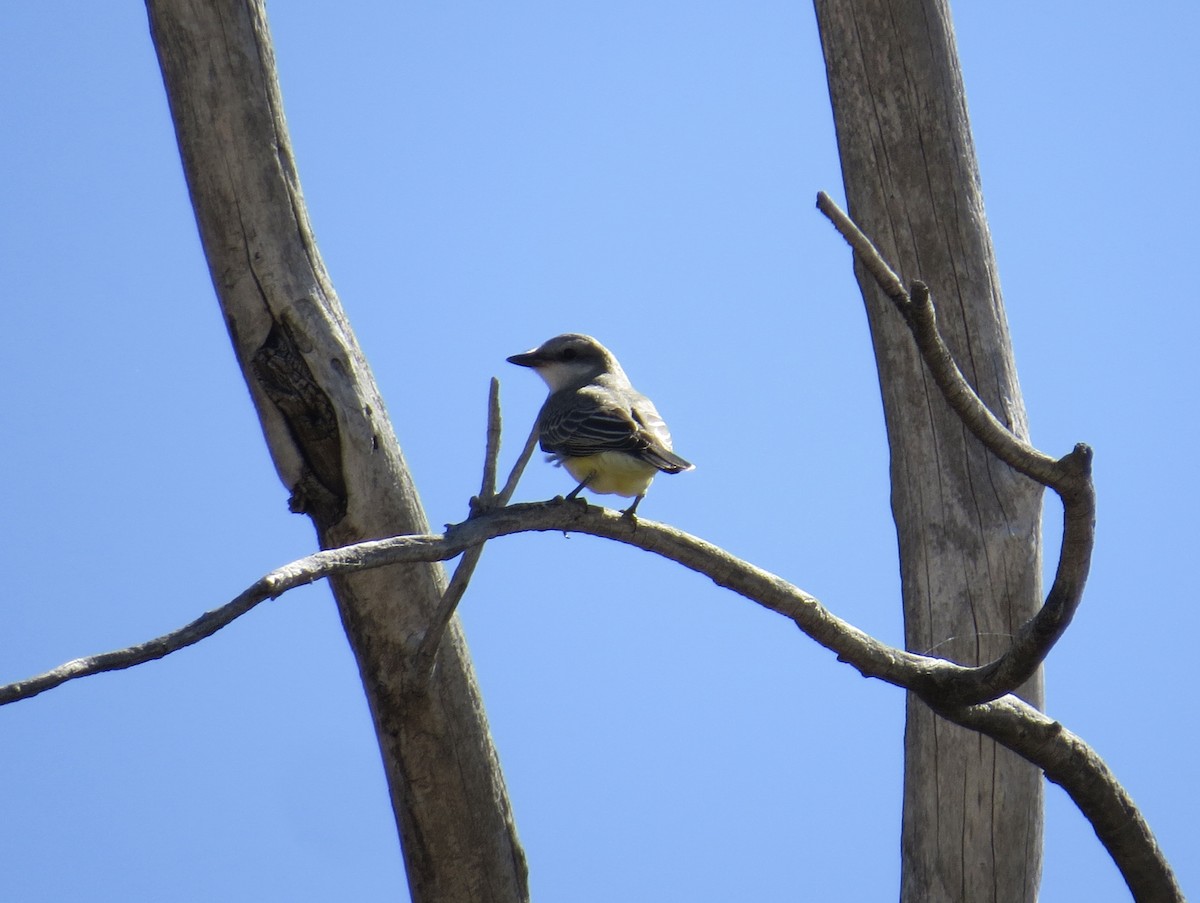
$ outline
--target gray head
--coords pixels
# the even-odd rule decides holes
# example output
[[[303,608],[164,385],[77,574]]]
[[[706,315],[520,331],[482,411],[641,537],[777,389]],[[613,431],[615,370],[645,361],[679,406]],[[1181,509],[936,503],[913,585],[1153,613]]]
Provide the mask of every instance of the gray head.
[[[534,369],[547,384],[552,393],[564,388],[583,386],[605,373],[619,375],[623,380],[624,374],[615,357],[596,339],[583,334],[567,333],[552,338],[530,351],[508,357],[508,362]]]

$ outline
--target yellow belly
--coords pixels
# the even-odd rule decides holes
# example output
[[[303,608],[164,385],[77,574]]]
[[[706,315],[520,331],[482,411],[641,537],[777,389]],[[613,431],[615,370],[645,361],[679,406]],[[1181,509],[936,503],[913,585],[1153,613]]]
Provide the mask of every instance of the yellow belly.
[[[588,480],[587,489],[596,494],[614,494],[626,497],[640,496],[644,494],[658,471],[655,467],[625,454],[617,452],[603,452],[596,455],[584,457],[565,457],[560,459],[567,471],[578,481]]]

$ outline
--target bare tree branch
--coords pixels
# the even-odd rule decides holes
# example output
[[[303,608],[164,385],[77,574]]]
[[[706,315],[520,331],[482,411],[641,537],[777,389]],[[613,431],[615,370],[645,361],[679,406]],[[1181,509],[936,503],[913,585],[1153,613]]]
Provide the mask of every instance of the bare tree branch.
[[[535,420],[522,451],[507,480],[496,499],[497,506],[502,507],[507,505],[515,491],[518,482],[534,452],[538,441],[538,422]]]
[[[914,282],[910,293],[905,291],[897,275],[850,217],[825,192],[818,193],[817,206],[832,222],[905,319],[938,388],[966,426],[986,448],[1010,466],[1058,494],[1064,505],[1064,529],[1056,577],[1041,609],[1021,627],[1008,650],[996,660],[971,670],[971,674],[951,676],[950,682],[932,691],[914,689],[932,705],[963,705],[995,699],[1015,689],[1030,678],[1068,626],[1083,596],[1094,543],[1095,495],[1091,477],[1092,450],[1082,443],[1062,459],[1054,460],[1011,432],[986,406],[966,380],[939,332],[934,306],[926,283]]]
[[[277,597],[287,591],[323,578],[360,569],[363,551],[359,545],[321,552],[288,564],[265,575],[229,602],[205,613],[184,627],[143,643],[123,649],[75,659],[37,676],[0,687],[0,706],[35,696],[70,680],[110,671],[121,670],[161,658],[192,645],[212,635],[262,602]]]
[[[818,192],[817,208],[828,217],[908,323],[917,340],[918,348],[933,374],[942,393],[962,420],[991,451],[1015,469],[1043,485],[1053,485],[1058,476],[1054,461],[1016,436],[988,410],[960,371],[938,330],[927,286],[914,287],[915,300],[905,289],[899,277],[853,220],[824,192]]]
[[[1008,695],[985,704],[936,710],[941,716],[960,725],[985,734],[1042,769],[1047,779],[1063,787],[1079,808],[1118,867],[1135,900],[1141,903],[1183,903],[1185,898],[1172,869],[1136,804],[1099,755],[1082,739],[1016,696]]]
[[[558,499],[547,502],[520,504],[483,512],[459,524],[450,526],[444,535],[405,535],[315,553],[269,573],[232,600],[181,629],[135,647],[77,660],[50,672],[0,688],[0,705],[30,697],[71,679],[127,667],[167,655],[211,635],[266,599],[322,578],[339,576],[401,563],[444,561],[498,537],[529,531],[577,532],[613,539],[668,558],[794,621],[805,633],[865,674],[919,692],[936,690],[939,685],[971,673],[973,669],[941,659],[900,650],[879,641],[832,614],[816,598],[775,575],[746,562],[705,541],[664,524],[640,518],[635,523],[606,508]]]
[[[968,679],[975,670],[943,660],[907,652],[884,644],[831,613],[816,598],[775,575],[739,559],[710,543],[663,524],[639,518],[636,524],[609,509],[560,499],[548,501],[487,510],[439,535],[400,536],[319,552],[270,572],[230,602],[178,630],[134,647],[71,661],[47,673],[0,688],[0,705],[27,698],[76,678],[129,667],[167,655],[207,637],[263,601],[315,580],[398,563],[447,560],[501,536],[530,531],[578,532],[616,540],[671,559],[794,621],[806,634],[869,677],[875,677],[921,694],[955,679]],[[1080,739],[1014,696],[1008,696],[982,705],[937,705],[934,710],[949,720],[992,737],[1046,772],[1047,777],[1064,787],[1089,819],[1139,901],[1183,900],[1171,869],[1133,802],[1097,754]]]
[[[507,505],[531,456],[537,440],[537,426],[536,422],[500,494],[495,491],[502,422],[499,401],[499,380],[493,377],[490,384],[484,472],[480,496],[472,501],[473,512]],[[431,674],[445,630],[465,592],[483,551],[482,543],[466,550],[455,571],[422,639],[413,666],[419,680]]]
[[[496,495],[496,479],[502,431],[502,421],[499,397],[500,385],[498,378],[492,377],[489,384],[488,412],[487,423],[484,468],[480,494],[480,499],[489,501]]]
[[[639,518],[635,523],[608,509],[560,498],[546,502],[519,504],[483,512],[459,524],[451,525],[443,535],[409,535],[365,542],[313,554],[267,574],[233,600],[178,630],[141,645],[71,662],[37,677],[0,687],[0,705],[26,698],[75,678],[131,666],[166,655],[211,635],[261,602],[313,581],[401,563],[444,561],[498,537],[529,531],[577,532],[615,540],[670,559],[795,622],[803,632],[864,674],[915,692],[943,708],[955,704],[943,689],[957,681],[970,680],[980,669],[899,649],[880,641],[833,614],[814,597],[780,577],[743,560],[710,543],[665,524]]]

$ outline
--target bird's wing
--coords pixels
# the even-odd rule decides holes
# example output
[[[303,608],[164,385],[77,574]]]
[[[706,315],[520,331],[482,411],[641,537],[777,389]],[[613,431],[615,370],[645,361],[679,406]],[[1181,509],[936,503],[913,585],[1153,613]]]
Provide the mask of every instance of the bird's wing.
[[[673,473],[689,469],[692,465],[671,451],[669,434],[652,404],[642,396],[627,399],[616,397],[609,393],[582,390],[565,397],[551,397],[543,409],[540,426],[540,445],[545,452],[572,457],[583,457],[606,452],[620,452],[636,457],[661,470]]]
[[[664,472],[676,473],[693,469],[694,465],[672,451],[670,435],[666,424],[648,399],[643,398],[641,403],[635,403],[631,410],[632,417],[641,426],[640,435],[646,444],[641,453],[642,458]]]

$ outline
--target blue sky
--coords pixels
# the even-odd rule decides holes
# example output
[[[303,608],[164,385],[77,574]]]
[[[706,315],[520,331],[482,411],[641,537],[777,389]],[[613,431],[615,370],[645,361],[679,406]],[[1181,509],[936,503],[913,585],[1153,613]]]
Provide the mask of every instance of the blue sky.
[[[565,329],[600,336],[662,411],[694,473],[659,479],[639,512],[701,536],[790,579],[856,625],[896,644],[902,638],[884,433],[866,326],[845,246],[812,206],[817,190],[842,193],[813,12],[807,4],[419,4],[287,2],[270,8],[287,117],[320,248],[380,384],[433,525],[459,520],[478,486],[488,377],[501,376],[510,462],[545,389],[503,359]],[[197,238],[141,5],[8,5],[0,13],[0,63],[6,126],[0,149],[0,278],[7,296],[0,382],[6,582],[0,596],[0,682],[160,634],[233,596],[264,571],[314,550],[309,524],[288,512],[219,315]],[[1048,711],[1096,747],[1140,804],[1186,888],[1196,892],[1193,648],[1200,621],[1195,599],[1195,277],[1197,9],[1193,4],[962,3],[956,23],[990,222],[1034,441],[1054,455],[1083,440],[1095,446],[1100,528],[1092,578],[1078,618],[1047,664]],[[902,693],[858,676],[782,620],[662,560],[591,538],[533,535],[493,543],[461,609],[539,900],[894,900],[898,891]],[[136,670],[84,680],[0,711],[0,897],[6,900],[306,900],[404,898],[401,861],[366,705],[327,590],[314,586],[264,606],[202,645]],[[1090,829],[1058,788],[1048,785],[1044,900],[1124,901],[1129,894]],[[569,488],[562,473],[535,461],[517,498],[542,499]],[[1058,503],[1047,500],[1047,534],[1057,535]]]

